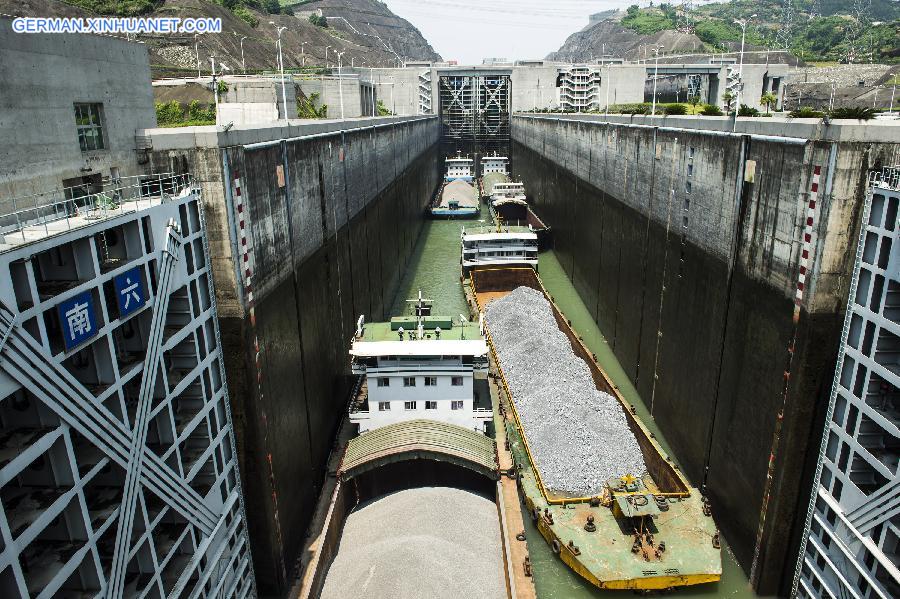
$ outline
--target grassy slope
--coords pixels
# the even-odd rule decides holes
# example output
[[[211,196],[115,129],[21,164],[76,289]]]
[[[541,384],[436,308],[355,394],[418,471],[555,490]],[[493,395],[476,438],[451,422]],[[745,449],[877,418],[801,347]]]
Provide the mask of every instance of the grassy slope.
[[[731,2],[704,5],[687,16],[680,7],[664,3],[652,8],[638,9],[631,7],[621,21],[622,26],[646,35],[669,29],[692,27],[695,34],[713,50],[722,50],[741,40],[741,28],[733,21],[756,14],[747,30],[747,44],[778,49],[778,33],[783,30],[782,17],[782,3],[777,0],[736,0]],[[812,15],[813,0],[794,0],[795,12],[789,44],[789,50],[810,60],[845,61],[850,49],[847,39],[855,22],[849,14],[849,3],[832,0],[819,0],[823,15]],[[876,62],[900,62],[900,4],[891,0],[873,0],[869,21],[880,22],[877,26],[867,22],[859,30],[863,32],[857,44],[855,62],[867,61],[870,57]]]

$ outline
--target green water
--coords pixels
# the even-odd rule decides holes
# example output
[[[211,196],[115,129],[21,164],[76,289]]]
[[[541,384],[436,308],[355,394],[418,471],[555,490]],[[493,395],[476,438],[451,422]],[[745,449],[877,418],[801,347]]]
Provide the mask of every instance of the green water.
[[[407,313],[406,299],[415,297],[420,288],[425,296],[434,300],[434,314],[469,314],[459,276],[460,229],[477,225],[477,220],[426,220],[409,266],[402,280],[393,305],[392,314]],[[552,251],[540,254],[539,271],[544,285],[611,378],[619,387],[624,398],[636,407],[637,412],[665,449],[677,460],[616,358]],[[600,597],[632,596],[631,592],[602,591],[589,586],[555,556],[533,525],[527,513],[524,518],[528,545],[533,566],[535,585],[540,599],[588,599]],[[757,596],[750,590],[747,577],[737,564],[727,546],[723,544],[723,576],[719,583],[681,589],[672,595],[680,598],[709,597],[726,597],[749,598]],[[482,218],[486,218],[486,210],[482,210]]]
[[[463,227],[470,228],[486,224],[478,220],[488,218],[486,206],[480,205],[480,214],[478,218],[459,220],[434,220],[426,218],[410,263],[401,281],[392,306],[391,315],[400,315],[408,313],[407,300],[417,296],[418,290],[422,291],[424,297],[434,300],[433,314],[457,317],[461,313],[468,317],[469,311],[464,295],[460,279],[460,237]]]

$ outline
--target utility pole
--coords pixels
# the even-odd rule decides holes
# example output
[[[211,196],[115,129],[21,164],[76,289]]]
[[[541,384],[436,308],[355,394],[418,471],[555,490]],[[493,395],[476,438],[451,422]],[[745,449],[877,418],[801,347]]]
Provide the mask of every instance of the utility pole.
[[[328,45],[325,49],[325,63],[326,69],[328,66],[328,53],[329,49],[333,46]]]
[[[201,77],[201,66],[199,54],[199,33],[194,35],[195,43],[195,48],[197,67],[198,77],[198,81]]]
[[[376,105],[376,101],[375,92],[376,88],[374,80],[374,69],[370,66],[370,78],[372,85],[372,92],[371,96],[372,100],[371,104],[372,106],[372,115],[373,117],[377,116]]]
[[[214,103],[215,125],[218,126],[219,122],[218,107],[219,99],[215,65],[215,57],[210,55],[212,78],[213,87],[214,95]]]
[[[341,120],[344,120],[343,86],[342,73],[341,71],[342,67],[342,55],[346,52],[337,52],[338,60],[338,76],[339,92],[340,106]]]
[[[754,14],[746,19],[737,20],[734,22],[741,26],[742,31],[740,55],[739,74],[739,81],[736,105],[735,110],[735,127],[736,123],[737,113],[740,109],[742,93],[744,84],[743,77],[743,64],[746,29],[750,19],[754,18],[758,15]]]
[[[606,101],[605,116],[608,120],[609,112],[608,113],[609,106],[609,93],[611,85],[611,73],[610,64],[607,63],[607,68],[606,91]]]
[[[651,115],[655,116],[656,101],[657,93],[658,67],[659,50],[664,47],[658,45],[654,47],[655,55],[655,65],[654,80],[653,89],[652,106]]]
[[[284,118],[287,122],[288,116],[286,101],[286,93],[284,75],[284,69],[282,49],[282,33],[287,27],[282,26],[277,29],[278,38],[277,42],[278,50],[278,59],[281,81]],[[271,25],[275,26],[275,23],[270,21]]]

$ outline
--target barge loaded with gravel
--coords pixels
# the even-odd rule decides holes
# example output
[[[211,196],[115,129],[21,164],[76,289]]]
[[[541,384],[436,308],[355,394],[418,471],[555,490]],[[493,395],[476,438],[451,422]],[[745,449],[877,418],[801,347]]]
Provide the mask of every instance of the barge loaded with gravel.
[[[500,406],[508,441],[515,465],[510,475],[515,476],[526,507],[542,536],[569,567],[598,588],[652,590],[719,581],[722,570],[719,536],[706,498],[693,488],[618,391],[544,289],[533,268],[472,268],[466,281],[467,298],[483,322],[492,360],[492,371],[502,391]]]

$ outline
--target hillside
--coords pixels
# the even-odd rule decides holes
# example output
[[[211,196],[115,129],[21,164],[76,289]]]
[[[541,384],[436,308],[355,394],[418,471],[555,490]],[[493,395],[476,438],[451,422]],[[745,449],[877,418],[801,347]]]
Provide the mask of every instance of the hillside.
[[[200,69],[209,72],[209,56],[216,55],[217,62],[226,64],[233,74],[242,71],[240,41],[243,37],[244,59],[248,71],[275,70],[277,61],[277,27],[287,27],[282,35],[285,68],[325,66],[328,49],[328,65],[335,66],[338,52],[343,52],[344,65],[389,66],[400,60],[437,60],[441,59],[417,29],[375,0],[317,0],[281,7],[276,0],[221,0],[222,4],[208,0],[72,0],[68,3],[52,0],[0,0],[0,13],[21,16],[57,16],[130,15],[196,17],[200,16],[221,17],[223,25],[222,33],[200,35]],[[148,45],[154,77],[189,74],[197,68],[194,36],[173,34],[169,35],[143,35],[138,38]],[[309,21],[309,13],[319,10],[325,15],[327,26],[318,26]]]
[[[740,47],[741,29],[734,21],[754,15],[746,31],[746,49],[787,50],[807,61],[899,63],[900,59],[900,3],[893,0],[872,0],[869,10],[859,19],[852,15],[852,3],[833,0],[793,0],[793,15],[785,14],[782,0],[737,0],[704,5],[687,12],[684,7],[665,3],[652,7],[639,8],[636,4],[570,36],[559,50],[547,58],[584,61],[600,55],[605,42],[607,54],[631,59],[642,58],[645,51],[642,46],[659,44],[665,47],[664,53],[736,51]]]

